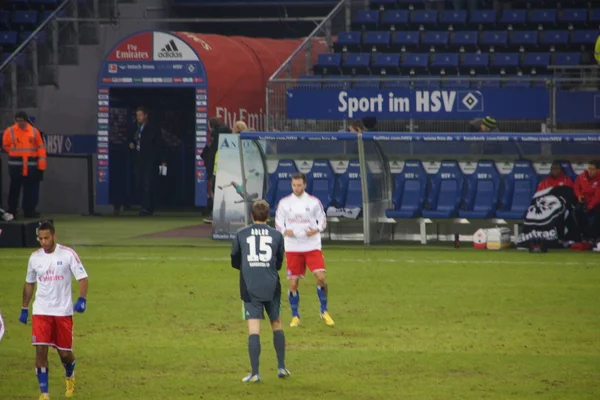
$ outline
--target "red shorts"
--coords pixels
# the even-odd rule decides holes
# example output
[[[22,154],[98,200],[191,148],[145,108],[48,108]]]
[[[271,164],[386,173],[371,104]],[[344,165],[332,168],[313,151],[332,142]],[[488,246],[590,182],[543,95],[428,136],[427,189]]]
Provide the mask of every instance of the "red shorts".
[[[302,252],[286,252],[287,275],[288,279],[304,277],[307,265],[308,268],[313,274],[320,271],[325,271],[325,267],[323,255],[321,250],[312,250],[314,251]]]
[[[73,321],[72,316],[56,316],[34,315],[32,317],[32,345],[44,345],[49,346],[66,351],[72,351],[73,335]]]

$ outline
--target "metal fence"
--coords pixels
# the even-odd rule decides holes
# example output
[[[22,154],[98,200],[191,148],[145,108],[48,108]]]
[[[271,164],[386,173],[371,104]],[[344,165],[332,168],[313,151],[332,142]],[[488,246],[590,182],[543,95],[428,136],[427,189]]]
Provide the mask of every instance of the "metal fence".
[[[368,9],[369,1],[342,0],[306,39],[301,45],[271,77],[266,87],[266,126],[268,131],[307,131],[334,132],[347,130],[348,121],[327,120],[287,119],[287,90],[297,87],[300,75],[311,75],[313,66],[319,54],[333,52],[333,44],[339,32],[349,31],[352,19],[358,10]],[[548,118],[543,120],[522,119],[518,120],[501,120],[502,131],[523,132],[565,132],[569,131],[590,132],[600,132],[598,123],[559,123],[556,118],[556,98],[559,91],[587,91],[600,89],[600,69],[596,64],[578,67],[567,67],[549,66],[550,70],[555,72],[552,76],[527,78],[533,86],[544,87],[549,91],[550,109]],[[341,90],[351,88],[356,82],[375,81],[381,82],[382,87],[393,81],[398,87],[419,88],[426,89],[428,83],[433,82],[439,87],[439,81],[443,85],[445,81],[460,81],[472,89],[481,88],[483,80],[475,76],[446,77],[442,76],[408,76],[374,75],[368,78],[338,80],[332,87],[332,79],[317,76],[313,79],[302,79],[303,90],[318,90],[322,85]],[[448,120],[397,119],[377,121],[377,130],[382,131],[415,132],[464,132],[468,127],[468,121]],[[499,80],[503,86],[509,86],[513,83],[523,83],[523,76],[507,75],[498,78],[485,77],[485,82]],[[317,83],[315,89],[308,87],[311,82]]]

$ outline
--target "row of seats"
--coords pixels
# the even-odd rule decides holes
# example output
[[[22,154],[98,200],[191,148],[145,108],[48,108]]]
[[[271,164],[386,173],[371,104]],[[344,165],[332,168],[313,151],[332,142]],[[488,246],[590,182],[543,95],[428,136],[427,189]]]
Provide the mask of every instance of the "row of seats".
[[[465,54],[449,53],[421,54],[375,54],[372,59],[371,54],[349,53],[344,57],[340,54],[321,54],[313,68],[315,75],[358,74],[384,74],[388,75],[424,73],[428,72],[432,74],[455,74],[459,72],[466,74],[487,73],[500,74],[521,72],[527,74],[543,74],[547,72],[549,65],[566,66],[577,65],[581,63],[582,57],[581,53],[511,53],[483,54],[473,53]]]
[[[445,32],[429,31],[425,32],[415,31],[404,31],[393,33],[389,31],[359,32],[341,32],[334,44],[334,52],[428,52],[448,49],[459,52],[474,51],[506,52],[517,51],[553,51],[566,50],[587,51],[593,49],[600,30],[596,30],[553,30],[537,31],[533,30],[517,31],[489,31],[483,32],[473,31]]]
[[[0,10],[4,10],[8,11],[13,10],[27,10],[31,9],[44,10],[49,10],[57,8],[60,3],[67,0],[5,0],[0,3]]]
[[[420,160],[410,160],[405,162],[402,172],[394,176],[394,189],[392,199],[394,208],[386,211],[386,217],[396,219],[404,219],[422,217],[436,219],[445,219],[457,217],[472,219],[482,219],[495,217],[505,219],[523,219],[542,176],[538,176],[530,161],[516,161],[511,173],[501,176],[493,161],[479,161],[473,173],[467,175],[463,173],[457,161],[441,161],[439,170],[433,175],[428,175]],[[352,209],[362,207],[362,190],[359,160],[350,160],[348,168],[342,175],[336,176],[328,160],[315,160],[311,169],[307,174],[307,192],[318,198],[326,210],[332,207]],[[272,206],[273,216],[277,205],[282,198],[291,194],[291,177],[297,170],[295,162],[291,160],[280,160],[276,169],[269,177],[269,187],[266,199]],[[576,180],[576,175],[569,163],[565,162],[562,168],[572,180]]]
[[[350,76],[346,75],[330,76],[321,76],[308,75],[300,77],[296,87],[298,89],[317,90],[321,89],[332,90],[342,90],[351,88],[372,90],[377,89],[399,89],[422,88],[436,88],[469,89],[513,87],[523,88],[536,87],[547,87],[547,80],[552,79],[553,75],[535,75],[536,80],[532,80],[532,75],[512,75],[508,76],[496,75],[477,75],[468,80],[439,80],[434,78],[426,80],[416,80],[412,81],[408,79],[400,80],[379,80],[377,76]],[[563,84],[559,82],[556,86],[561,87]],[[352,83],[351,79],[357,80]]]
[[[406,161],[402,172],[396,175],[393,199],[394,208],[386,211],[386,216],[395,219],[413,218],[420,217],[435,219],[443,219],[459,217],[469,219],[485,219],[494,217],[511,220],[524,218],[540,178],[529,161],[517,161],[509,174],[501,176],[493,161],[481,161],[477,163],[475,171],[469,175],[464,175],[456,161],[443,161],[438,172],[431,177],[427,174],[421,162],[417,160]],[[564,172],[574,180],[576,176],[569,163],[564,162],[563,166]]]
[[[453,0],[371,0],[370,5],[371,9],[384,11],[384,10],[407,9],[420,9],[441,3],[445,3],[445,8],[453,8]],[[592,5],[594,0],[510,0],[511,6],[516,9],[521,8],[537,9],[542,8],[559,9],[573,7],[588,7]],[[488,2],[488,8],[491,8],[492,2]]]
[[[490,30],[496,27],[503,29],[526,29],[532,25],[555,28],[560,27],[568,29],[581,28],[585,26],[596,27],[600,26],[600,9],[582,9],[546,10],[505,10],[499,14],[493,10],[477,10],[470,13],[466,11],[445,11],[441,12],[430,10],[404,11],[406,10],[378,12],[380,11],[364,10],[358,11],[352,21],[352,29],[359,30],[375,30],[390,29],[394,30],[415,29],[435,29],[440,30],[474,29]]]

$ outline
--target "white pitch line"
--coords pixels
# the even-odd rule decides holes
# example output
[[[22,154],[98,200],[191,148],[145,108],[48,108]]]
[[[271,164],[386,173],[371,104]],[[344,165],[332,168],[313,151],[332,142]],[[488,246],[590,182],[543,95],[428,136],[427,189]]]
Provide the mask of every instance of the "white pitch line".
[[[353,263],[357,264],[374,263],[419,263],[442,264],[466,264],[489,265],[539,265],[592,266],[598,265],[598,262],[562,262],[540,261],[516,261],[499,260],[453,259],[449,260],[431,259],[363,259],[351,258],[353,259],[326,258],[327,262],[332,263]],[[217,262],[230,261],[230,257],[184,257],[162,256],[141,256],[117,254],[102,256],[82,256],[81,258],[84,262],[88,260],[123,261],[182,261]],[[9,260],[27,260],[26,256],[8,256],[0,256],[0,259]]]

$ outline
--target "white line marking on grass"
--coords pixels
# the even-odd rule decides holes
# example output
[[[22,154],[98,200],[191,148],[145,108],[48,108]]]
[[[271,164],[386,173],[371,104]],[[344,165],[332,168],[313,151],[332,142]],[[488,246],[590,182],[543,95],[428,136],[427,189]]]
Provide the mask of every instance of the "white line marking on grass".
[[[598,265],[598,262],[555,262],[549,261],[487,260],[465,259],[414,259],[366,259],[354,258],[350,259],[332,258],[328,258],[327,263],[353,263],[357,264],[374,263],[418,263],[441,264],[466,264],[489,265],[564,265],[569,266]],[[123,261],[182,261],[217,262],[230,261],[230,257],[189,257],[167,256],[140,256],[124,254],[112,254],[114,255],[96,256],[80,256],[83,261],[88,260]],[[11,260],[26,260],[28,256],[0,256],[0,259]]]

